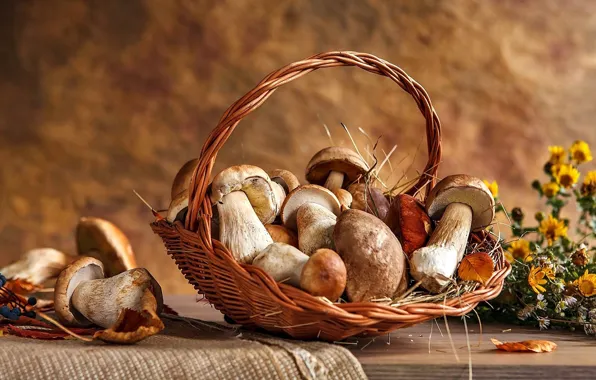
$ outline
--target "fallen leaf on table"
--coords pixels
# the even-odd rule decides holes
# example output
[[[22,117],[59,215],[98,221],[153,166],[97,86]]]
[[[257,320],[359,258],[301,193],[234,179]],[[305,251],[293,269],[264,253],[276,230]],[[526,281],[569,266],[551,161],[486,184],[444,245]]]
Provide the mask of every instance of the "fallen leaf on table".
[[[554,342],[543,340],[531,340],[516,342],[507,342],[503,343],[496,339],[492,338],[491,337],[491,341],[496,347],[499,350],[511,352],[534,352],[538,353],[545,352],[551,352],[555,350],[558,346]]]
[[[42,286],[36,285],[26,280],[22,279],[10,279],[6,282],[5,287],[6,289],[11,291],[14,293],[21,295],[28,295],[43,288]]]
[[[493,273],[493,262],[491,258],[487,253],[482,252],[478,252],[465,256],[462,260],[458,269],[458,274],[459,278],[465,281],[475,281],[484,284],[490,279]]]

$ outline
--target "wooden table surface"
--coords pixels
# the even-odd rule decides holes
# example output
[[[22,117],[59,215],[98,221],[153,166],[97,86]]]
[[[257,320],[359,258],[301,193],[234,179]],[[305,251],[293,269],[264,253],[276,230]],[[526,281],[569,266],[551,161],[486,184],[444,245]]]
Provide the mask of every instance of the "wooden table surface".
[[[504,378],[509,379],[535,379],[540,377],[548,379],[596,379],[596,339],[585,336],[582,331],[573,333],[560,331],[541,332],[536,329],[491,324],[482,326],[482,335],[478,324],[468,320],[470,351],[467,347],[465,330],[461,319],[449,319],[448,323],[455,351],[452,347],[443,318],[432,323],[428,322],[411,328],[397,330],[390,335],[371,339],[350,339],[342,344],[357,357],[370,379],[388,379],[392,378],[411,379],[461,379],[470,378],[470,361],[473,378],[478,379]],[[222,314],[205,302],[196,303],[194,296],[166,296],[164,301],[181,315],[208,321],[225,323]],[[517,341],[533,339],[544,339],[554,341],[558,346],[553,353],[510,353],[497,351],[489,338],[495,338],[501,341]]]

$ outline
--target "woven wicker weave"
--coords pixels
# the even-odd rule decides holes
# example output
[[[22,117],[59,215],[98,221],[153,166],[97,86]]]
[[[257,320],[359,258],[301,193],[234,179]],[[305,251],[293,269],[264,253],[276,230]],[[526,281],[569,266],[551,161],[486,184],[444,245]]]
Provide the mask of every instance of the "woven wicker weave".
[[[372,73],[388,77],[413,97],[426,120],[428,161],[420,180],[407,192],[411,194],[426,186],[426,195],[434,185],[441,154],[441,129],[440,122],[426,91],[400,68],[373,55],[353,52],[329,52],[290,64],[268,75],[252,90],[236,102],[226,111],[216,127],[208,137],[201,151],[200,162],[191,181],[189,192],[189,208],[185,225],[158,220],[150,226],[163,240],[167,250],[187,280],[215,307],[241,324],[258,326],[275,333],[284,332],[295,338],[306,339],[316,338],[331,341],[353,336],[375,336],[442,316],[461,316],[471,311],[479,302],[492,299],[500,293],[504,279],[510,271],[510,265],[504,259],[501,248],[497,248],[495,271],[491,279],[484,285],[478,285],[474,291],[435,303],[418,303],[395,307],[370,302],[330,304],[290,285],[277,283],[260,268],[237,263],[227,248],[220,242],[211,238],[211,226],[212,208],[207,192],[213,166],[218,152],[242,119],[261,105],[279,87],[318,69],[342,66],[355,66]],[[483,242],[493,239],[491,235],[481,232],[472,235],[471,240]]]

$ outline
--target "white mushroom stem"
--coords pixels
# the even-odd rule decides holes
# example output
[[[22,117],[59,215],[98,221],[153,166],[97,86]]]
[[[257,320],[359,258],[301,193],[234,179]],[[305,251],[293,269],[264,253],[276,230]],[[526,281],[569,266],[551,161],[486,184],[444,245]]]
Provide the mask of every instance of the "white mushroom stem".
[[[275,198],[277,206],[277,208],[276,217],[281,211],[281,209],[286,196],[286,193],[284,189],[281,185],[277,183],[272,181],[270,184],[272,188]]]
[[[316,203],[306,203],[300,207],[297,213],[298,245],[300,250],[309,256],[319,249],[324,248],[335,249],[333,242],[333,238],[334,228],[337,222],[337,216],[326,208]]]
[[[221,242],[230,249],[234,257],[238,262],[245,263],[251,263],[253,259],[273,241],[263,224],[255,213],[252,206],[244,192],[240,191],[234,191],[223,197],[221,201],[217,203],[219,219],[219,237]]]
[[[463,257],[471,229],[472,217],[472,209],[468,205],[460,203],[451,203],[445,210],[440,222],[431,236],[426,246],[413,252],[411,260],[411,273],[415,280],[420,281],[424,288],[433,293],[439,293],[450,283],[450,279]]]
[[[74,309],[89,321],[96,325],[107,328],[115,324],[123,309],[129,309],[137,311],[142,311],[142,301],[145,290],[150,289],[153,282],[151,275],[144,268],[136,268],[110,278],[90,280],[81,283],[75,288],[70,302]],[[157,302],[157,308],[161,309],[161,294],[156,294]],[[160,292],[160,288],[155,290]]]
[[[302,270],[309,257],[294,247],[284,243],[273,243],[264,249],[253,261],[253,265],[262,269],[272,277],[276,281],[283,281],[295,287],[299,287]]]
[[[345,176],[343,172],[333,171],[331,171],[328,175],[324,187],[325,187],[333,192],[334,191],[338,189],[342,188],[344,177]]]

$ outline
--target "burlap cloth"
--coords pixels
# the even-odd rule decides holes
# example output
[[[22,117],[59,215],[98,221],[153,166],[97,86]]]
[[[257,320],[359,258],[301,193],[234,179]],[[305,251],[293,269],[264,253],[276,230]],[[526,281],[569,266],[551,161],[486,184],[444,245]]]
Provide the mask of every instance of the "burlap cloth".
[[[0,337],[0,379],[108,379],[115,378],[138,379],[294,379],[367,379],[360,364],[347,349],[338,345],[318,342],[305,342],[281,339],[268,335],[234,329],[208,322],[172,320],[165,318],[166,328],[162,333],[131,346],[116,346],[99,342],[87,343],[75,340],[47,341],[7,336]]]

